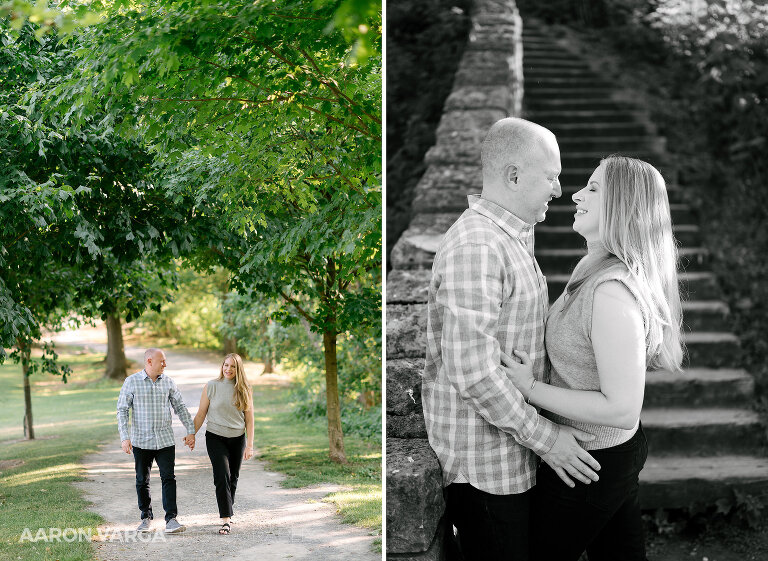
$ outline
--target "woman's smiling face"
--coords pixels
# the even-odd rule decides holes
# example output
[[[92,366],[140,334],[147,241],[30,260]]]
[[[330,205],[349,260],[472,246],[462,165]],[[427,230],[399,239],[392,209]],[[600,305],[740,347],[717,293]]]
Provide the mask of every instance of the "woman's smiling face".
[[[605,186],[605,170],[604,165],[602,162],[594,171],[590,177],[587,185],[572,196],[572,200],[576,203],[576,211],[574,217],[573,229],[588,241],[599,241],[600,221],[600,215],[602,204],[602,198]]]
[[[232,357],[230,357],[225,360],[222,369],[225,378],[229,379],[233,379],[236,374],[236,360]]]

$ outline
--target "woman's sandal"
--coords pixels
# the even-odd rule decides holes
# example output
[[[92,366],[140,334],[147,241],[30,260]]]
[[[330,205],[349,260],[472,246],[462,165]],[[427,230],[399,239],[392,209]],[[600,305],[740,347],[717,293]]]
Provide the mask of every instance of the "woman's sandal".
[[[218,531],[219,536],[220,535],[229,535],[231,531],[231,527],[230,523],[223,523]]]

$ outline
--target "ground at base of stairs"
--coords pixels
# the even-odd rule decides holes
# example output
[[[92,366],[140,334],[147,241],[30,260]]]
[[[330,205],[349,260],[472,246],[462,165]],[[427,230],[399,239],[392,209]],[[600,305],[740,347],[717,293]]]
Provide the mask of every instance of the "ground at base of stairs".
[[[694,535],[689,535],[685,533],[658,534],[648,535],[646,539],[648,559],[652,561],[737,561],[760,561],[768,559],[768,520],[761,528],[751,530],[737,527],[731,525],[714,530],[710,530]]]

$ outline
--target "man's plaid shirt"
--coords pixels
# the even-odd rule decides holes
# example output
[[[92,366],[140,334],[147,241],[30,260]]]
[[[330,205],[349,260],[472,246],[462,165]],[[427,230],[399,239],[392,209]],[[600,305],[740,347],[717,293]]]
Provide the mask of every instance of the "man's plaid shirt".
[[[549,452],[557,437],[559,428],[527,403],[500,367],[500,349],[514,357],[513,350],[524,350],[531,356],[535,378],[543,379],[546,368],[544,340],[545,316],[548,300],[546,281],[533,255],[534,236],[532,227],[498,205],[474,195],[469,197],[469,207],[444,236],[434,260],[428,300],[427,353],[422,385],[422,398],[429,441],[441,463],[445,485],[455,482],[468,482],[478,489],[494,494],[522,493],[535,485],[536,455]]]
[[[174,410],[189,434],[194,434],[194,423],[173,380],[165,374],[161,374],[154,383],[144,370],[143,370],[126,378],[121,389],[117,404],[117,413],[118,425],[121,441],[129,438],[128,424],[129,410],[133,408],[133,417],[130,438],[133,447],[156,450],[175,445],[170,408]]]

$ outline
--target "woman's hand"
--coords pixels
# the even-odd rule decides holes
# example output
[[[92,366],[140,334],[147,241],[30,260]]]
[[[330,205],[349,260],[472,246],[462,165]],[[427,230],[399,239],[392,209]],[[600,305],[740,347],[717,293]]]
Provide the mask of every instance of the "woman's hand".
[[[253,446],[251,445],[247,445],[244,452],[243,456],[243,460],[246,461],[253,457],[254,453]]]
[[[528,399],[528,395],[534,378],[532,368],[533,366],[528,354],[523,351],[513,350],[514,354],[522,361],[522,364],[502,351],[500,351],[502,365],[501,366],[509,378],[526,399]]]

